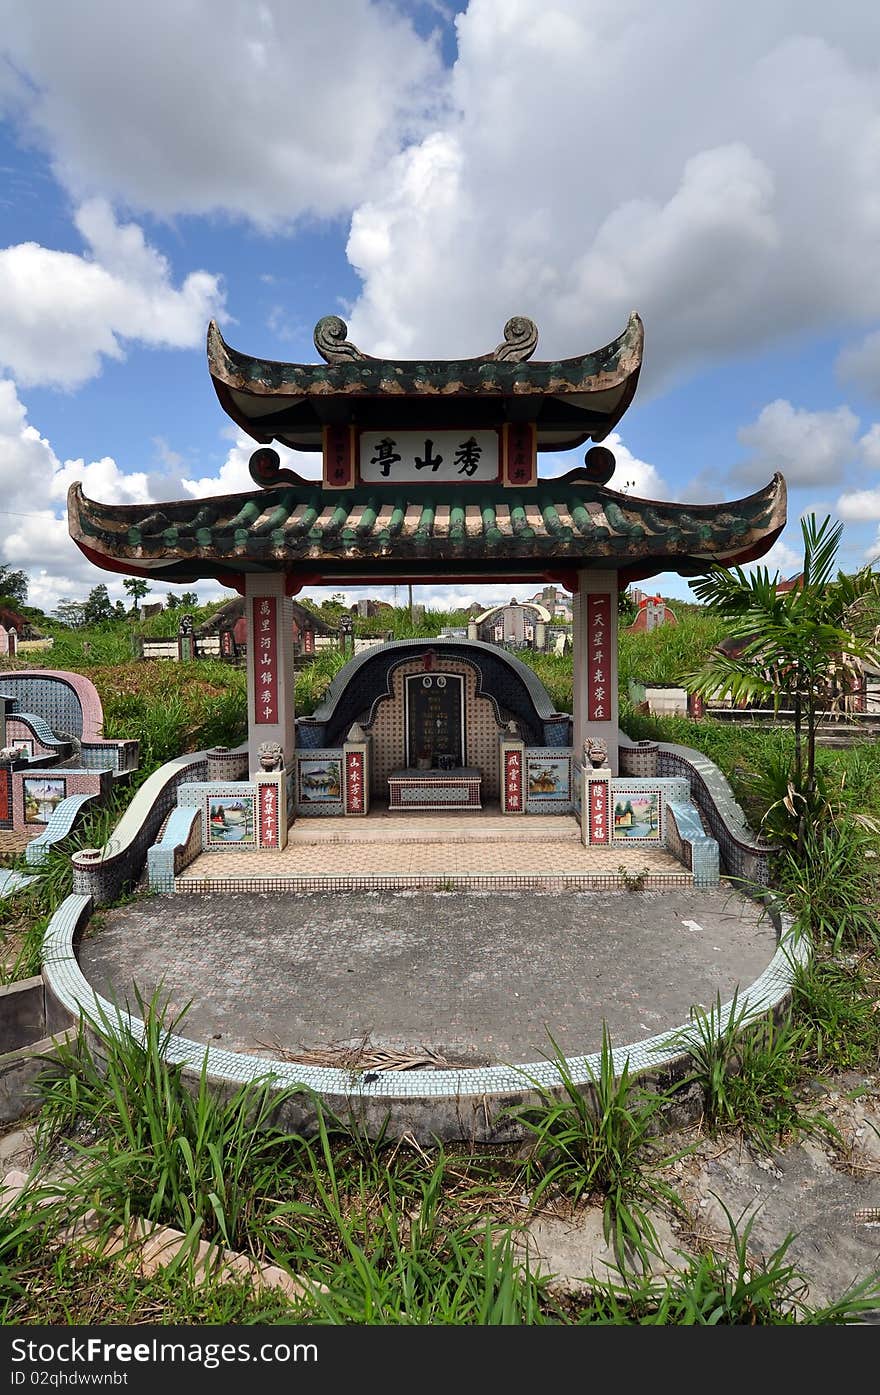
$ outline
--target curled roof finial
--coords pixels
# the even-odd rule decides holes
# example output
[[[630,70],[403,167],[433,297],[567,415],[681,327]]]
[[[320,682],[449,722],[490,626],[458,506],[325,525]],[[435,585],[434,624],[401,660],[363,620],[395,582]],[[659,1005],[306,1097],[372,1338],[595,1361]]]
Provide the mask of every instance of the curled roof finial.
[[[347,339],[348,327],[342,319],[334,314],[324,317],[317,322],[314,332],[314,342],[316,348],[325,361],[332,364],[345,362],[354,359],[362,359],[364,356],[360,350]]]
[[[508,320],[504,328],[504,341],[494,350],[494,358],[501,361],[520,362],[528,360],[536,349],[538,340],[538,328],[530,318],[523,316],[514,316]]]

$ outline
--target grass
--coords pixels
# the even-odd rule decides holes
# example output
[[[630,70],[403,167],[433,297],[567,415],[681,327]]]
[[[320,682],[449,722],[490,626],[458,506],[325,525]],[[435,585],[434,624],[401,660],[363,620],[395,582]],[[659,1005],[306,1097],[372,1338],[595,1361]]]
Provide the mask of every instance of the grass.
[[[786,1138],[800,1134],[835,1136],[830,1124],[821,1116],[804,1110],[797,1089],[804,1079],[800,1056],[804,1039],[803,1027],[794,1020],[777,1023],[769,1013],[750,1022],[751,1011],[747,1001],[740,1001],[736,990],[726,1013],[719,993],[708,1010],[698,1005],[691,1009],[691,1024],[668,1037],[661,1048],[685,1051],[693,1064],[682,1085],[696,1083],[702,1092],[704,1124],[712,1135],[730,1128],[740,1131],[764,1152],[769,1152]]]
[[[179,1025],[154,1002],[138,1005],[148,1028],[142,1041],[124,1028],[110,1037],[106,1021],[92,1024],[101,1050],[83,1039],[45,1079],[37,1164],[62,1163],[70,1179],[49,1204],[36,1182],[14,1210],[0,1211],[0,1322],[50,1325],[299,1323],[305,1325],[811,1325],[853,1322],[880,1302],[877,1276],[823,1308],[808,1304],[804,1278],[788,1260],[789,1237],[761,1263],[749,1252],[753,1220],[739,1233],[731,1219],[731,1245],[681,1260],[681,1271],[659,1282],[645,1271],[652,1235],[643,1210],[659,1202],[676,1205],[675,1193],[655,1175],[662,1160],[653,1134],[654,1106],[625,1074],[615,1082],[607,1033],[592,1109],[562,1072],[563,1100],[545,1098],[532,1115],[532,1150],[488,1149],[450,1155],[438,1146],[429,1153],[383,1134],[374,1140],[319,1108],[311,1135],[280,1135],[261,1085],[246,1088],[225,1103],[210,1095],[203,1075],[189,1092],[163,1054],[167,1035]],[[59,1229],[94,1207],[107,1228],[139,1214],[280,1264],[312,1286],[296,1304],[212,1277],[198,1287],[186,1261],[146,1280],[127,1267],[98,1259],[85,1265],[72,1244],[57,1244]],[[597,1191],[612,1208],[611,1236],[619,1251],[619,1277],[573,1293],[559,1290],[530,1264],[521,1225],[555,1190],[571,1200]],[[512,1220],[510,1200],[536,1181],[529,1212]]]
[[[838,1071],[858,1070],[873,1071],[880,1067],[880,1012],[876,1009],[880,998],[880,963],[872,950],[842,958],[820,949],[807,964],[795,963],[793,969],[792,1016],[802,1031],[799,1058],[801,1068],[823,1074]]]
[[[728,1211],[731,1241],[724,1252],[708,1247],[701,1255],[690,1258],[678,1274],[660,1281],[642,1276],[624,1275],[622,1283],[610,1282],[596,1289],[581,1320],[583,1324],[717,1326],[836,1325],[858,1323],[865,1312],[875,1309],[880,1301],[880,1276],[875,1275],[851,1288],[830,1304],[810,1305],[806,1280],[787,1255],[794,1238],[791,1234],[762,1262],[749,1249],[755,1216],[740,1230]]]
[[[834,953],[864,945],[880,949],[880,920],[878,916],[877,837],[875,830],[861,827],[850,819],[810,826],[805,833],[803,858],[790,851],[784,853],[780,876],[781,887],[798,928],[809,935],[813,944],[830,947]]]
[[[183,1068],[166,1061],[169,1038],[180,1028],[180,1017],[168,1019],[157,996],[146,1004],[137,995],[135,1006],[145,1025],[143,1042],[126,1026],[101,1018],[93,1024],[103,1039],[103,1058],[95,1054],[82,1027],[75,1043],[58,1047],[59,1068],[50,1072],[44,1084],[37,1148],[46,1156],[63,1140],[76,1157],[77,1180],[70,1192],[68,1211],[74,1214],[78,1197],[114,1223],[136,1216],[178,1227],[192,1242],[206,1240],[241,1249],[259,1248],[264,1197],[271,1196],[282,1156],[296,1147],[295,1141],[271,1124],[293,1091],[273,1093],[268,1083],[245,1085],[226,1100],[218,1100],[209,1088],[206,1062],[192,1092],[183,1083]]]
[[[638,1086],[631,1078],[628,1059],[618,1075],[615,1070],[611,1040],[604,1024],[598,1073],[589,1067],[591,1088],[585,1089],[575,1081],[563,1053],[554,1040],[552,1060],[561,1084],[561,1095],[527,1074],[526,1078],[539,1097],[540,1104],[516,1111],[516,1118],[534,1137],[534,1146],[526,1165],[526,1180],[533,1188],[532,1203],[537,1203],[545,1193],[555,1191],[576,1201],[596,1193],[602,1198],[604,1235],[613,1245],[618,1260],[657,1251],[657,1234],[647,1208],[662,1202],[675,1203],[674,1193],[657,1177],[657,1170],[673,1159],[660,1157],[654,1139],[665,1097]]]

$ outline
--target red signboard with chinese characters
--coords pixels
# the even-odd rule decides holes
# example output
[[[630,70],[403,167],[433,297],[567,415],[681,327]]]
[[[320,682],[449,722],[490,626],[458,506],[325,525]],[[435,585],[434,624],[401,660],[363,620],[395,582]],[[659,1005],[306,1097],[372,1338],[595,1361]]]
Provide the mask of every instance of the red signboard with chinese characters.
[[[537,465],[536,428],[532,422],[508,423],[505,428],[503,483],[508,486],[521,487],[534,485],[537,481]]]
[[[587,715],[589,721],[608,721],[612,720],[611,657],[611,594],[590,594],[587,598],[588,691]]]
[[[346,756],[345,777],[345,814],[362,814],[364,810],[364,753],[360,751],[349,751]]]
[[[324,487],[341,489],[350,488],[354,483],[354,432],[350,426],[325,426],[323,430]]]
[[[279,843],[279,792],[278,785],[274,782],[259,783],[259,813],[260,847],[277,847]]]
[[[605,780],[588,781],[589,821],[589,845],[606,844],[610,843],[609,806],[609,782]]]
[[[254,665],[255,720],[257,724],[279,724],[278,700],[278,671],[277,601],[275,597],[255,597],[253,601]]]
[[[12,821],[12,802],[11,798],[12,778],[10,771],[4,770],[0,772],[0,822],[5,824]]]
[[[523,785],[522,752],[518,750],[506,750],[505,755],[505,808],[507,812],[521,812],[523,808]]]

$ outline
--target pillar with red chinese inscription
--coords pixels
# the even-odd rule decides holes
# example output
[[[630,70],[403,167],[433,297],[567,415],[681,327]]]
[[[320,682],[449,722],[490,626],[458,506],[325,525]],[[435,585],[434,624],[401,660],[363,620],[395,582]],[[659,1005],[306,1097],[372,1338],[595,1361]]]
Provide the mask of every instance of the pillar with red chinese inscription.
[[[525,765],[525,744],[516,730],[503,732],[499,743],[501,768],[500,772],[501,805],[503,814],[525,814],[525,791],[524,787]]]
[[[585,765],[583,775],[581,811],[581,834],[584,845],[588,847],[609,847],[612,839],[612,780],[610,768],[598,769]]]
[[[573,647],[573,747],[575,760],[582,760],[585,740],[600,740],[605,743],[610,771],[618,774],[617,572],[609,570],[578,570],[578,588],[573,599],[572,643]]]
[[[343,807],[345,816],[365,816],[369,810],[370,766],[370,751],[372,739],[356,722],[350,729],[343,746]]]
[[[254,780],[265,768],[260,759],[260,747],[268,743],[278,743],[283,754],[283,769],[288,770],[293,765],[295,740],[294,713],[294,673],[292,600],[285,595],[283,574],[255,576],[248,573],[246,579],[248,726],[249,775]]]
[[[284,848],[287,842],[287,824],[286,775],[284,771],[270,773],[262,772],[256,778],[259,846],[261,849],[276,850]]]

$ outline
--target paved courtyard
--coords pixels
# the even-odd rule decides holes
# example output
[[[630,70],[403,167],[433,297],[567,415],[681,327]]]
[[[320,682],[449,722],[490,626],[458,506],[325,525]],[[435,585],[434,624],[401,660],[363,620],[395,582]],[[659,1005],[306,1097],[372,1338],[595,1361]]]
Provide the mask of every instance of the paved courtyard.
[[[177,877],[178,890],[220,891],[224,882],[235,880],[238,890],[259,890],[259,882],[272,881],[272,890],[320,890],[351,880],[352,891],[377,878],[418,884],[420,879],[453,879],[463,884],[480,877],[516,880],[523,877],[619,883],[621,867],[630,877],[645,876],[651,884],[692,885],[691,873],[661,845],[616,843],[612,848],[583,847],[578,822],[572,815],[526,815],[513,817],[490,813],[392,813],[380,808],[364,820],[340,817],[298,819],[292,827],[286,849],[276,852],[238,848],[203,852]]]
[[[155,897],[106,912],[79,947],[83,972],[97,990],[119,1002],[132,1001],[133,982],[148,998],[160,984],[176,1010],[191,1004],[182,1029],[185,1035],[234,1050],[291,1053],[363,1041],[408,1051],[430,1046],[455,1064],[514,1063],[538,1059],[549,1050],[548,1030],[568,1055],[598,1050],[604,1018],[618,1046],[680,1025],[693,1003],[707,1004],[753,982],[776,950],[773,928],[756,906],[723,885],[718,891],[509,892],[437,891],[215,894]]]

